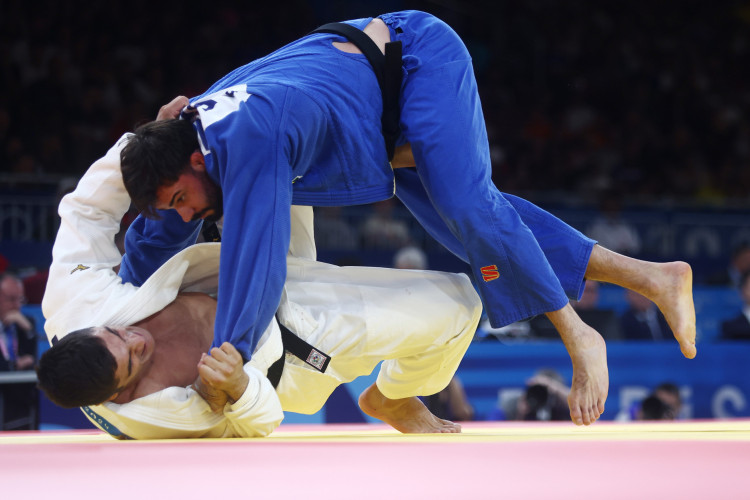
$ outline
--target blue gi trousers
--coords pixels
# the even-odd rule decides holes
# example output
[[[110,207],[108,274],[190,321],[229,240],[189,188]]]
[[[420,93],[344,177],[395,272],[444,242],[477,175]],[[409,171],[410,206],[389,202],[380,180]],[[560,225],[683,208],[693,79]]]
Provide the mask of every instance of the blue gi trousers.
[[[470,57],[463,43],[453,30],[437,18],[421,12],[407,11],[380,16],[391,30],[391,40],[401,40],[403,45],[404,75],[400,100],[403,140],[411,144],[417,169],[396,170],[396,195],[434,237],[470,265],[491,324],[498,327],[539,314],[560,309],[572,298],[578,299],[582,291],[583,278],[594,242],[550,214],[521,199],[500,193],[492,181],[488,138]]]

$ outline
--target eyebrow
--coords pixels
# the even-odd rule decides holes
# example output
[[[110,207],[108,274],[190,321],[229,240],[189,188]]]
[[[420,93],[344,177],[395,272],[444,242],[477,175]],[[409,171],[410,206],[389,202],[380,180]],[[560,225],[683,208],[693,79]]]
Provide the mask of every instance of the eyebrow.
[[[132,371],[132,354],[128,352],[129,356],[128,361],[128,376],[130,376]],[[109,327],[105,326],[104,328],[109,332],[113,334],[119,338],[124,342],[125,342],[123,338],[114,330]]]
[[[169,204],[169,207],[171,207],[174,205],[175,199],[181,192],[181,190],[179,190],[175,192],[172,197]]]

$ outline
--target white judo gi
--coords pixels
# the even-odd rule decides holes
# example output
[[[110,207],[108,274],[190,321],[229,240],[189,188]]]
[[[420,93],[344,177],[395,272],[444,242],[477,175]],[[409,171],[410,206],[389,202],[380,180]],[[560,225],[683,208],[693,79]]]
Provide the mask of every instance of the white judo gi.
[[[332,357],[326,372],[322,374],[287,352],[282,376],[275,391],[265,375],[268,367],[282,355],[281,334],[276,320],[268,325],[249,362],[243,367],[250,380],[242,397],[217,415],[191,387],[171,387],[124,404],[107,403],[82,409],[96,426],[116,437],[133,439],[266,436],[283,420],[283,410],[311,414],[320,409],[336,386],[371,372],[384,359],[376,383],[383,394],[392,399],[437,393],[449,383],[473,336],[482,310],[479,298],[466,275],[440,272],[348,267],[344,268],[316,262],[311,207],[293,207],[287,279],[276,318],[295,334]],[[149,317],[173,301],[179,292],[217,292],[220,243],[201,243],[185,249],[158,269],[141,287],[123,283],[113,270],[122,259],[113,239],[130,204],[120,173],[119,153],[127,138],[127,134],[85,173],[75,191],[65,196],[60,204],[61,225],[53,249],[53,259],[42,307],[46,320],[45,329],[50,341],[82,328],[107,325],[129,325]]]

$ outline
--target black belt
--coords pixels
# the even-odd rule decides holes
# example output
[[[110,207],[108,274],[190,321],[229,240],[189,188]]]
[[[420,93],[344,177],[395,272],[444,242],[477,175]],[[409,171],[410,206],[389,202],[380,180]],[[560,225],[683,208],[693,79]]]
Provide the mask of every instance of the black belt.
[[[343,23],[328,23],[318,28],[310,33],[330,33],[343,36],[360,49],[370,63],[376,75],[381,91],[383,102],[383,113],[381,118],[382,132],[384,138],[389,161],[392,161],[395,151],[395,144],[400,134],[399,124],[400,118],[399,96],[402,79],[402,45],[400,41],[386,43],[384,56],[373,40],[362,31],[350,25]]]
[[[324,373],[329,365],[331,358],[330,356],[313,347],[293,333],[279,321],[278,324],[280,326],[283,349],[282,355],[268,368],[267,377],[275,389],[277,387],[283,372],[286,351],[300,359],[319,372]]]
[[[267,369],[267,377],[275,389],[277,387],[283,372],[286,352],[289,352],[320,372],[325,372],[331,359],[330,356],[316,349],[300,338],[293,333],[279,321],[278,322],[281,332],[281,336],[283,348],[281,356]],[[203,234],[205,241],[221,242],[221,236],[215,223],[204,223]],[[248,361],[243,356],[243,364]],[[56,336],[53,340],[53,344],[57,341]]]

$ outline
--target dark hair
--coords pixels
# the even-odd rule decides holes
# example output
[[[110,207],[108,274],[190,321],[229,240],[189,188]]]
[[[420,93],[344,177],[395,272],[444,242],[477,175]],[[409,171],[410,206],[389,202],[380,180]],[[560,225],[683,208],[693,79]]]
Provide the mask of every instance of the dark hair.
[[[121,167],[124,184],[135,207],[147,217],[159,218],[153,206],[158,188],[168,186],[177,181],[179,177],[190,165],[190,155],[200,149],[196,132],[189,120],[171,119],[147,123],[137,128],[120,153]]]
[[[654,390],[654,392],[661,391],[665,392],[670,393],[680,398],[680,389],[675,383],[671,382],[661,382]]]
[[[53,403],[64,408],[101,404],[118,391],[116,376],[117,362],[101,338],[94,336],[95,328],[88,328],[69,333],[41,356],[36,369],[39,387]]]
[[[650,395],[643,400],[641,404],[642,418],[644,420],[669,420],[674,418],[672,410],[669,406],[656,396]]]

